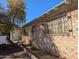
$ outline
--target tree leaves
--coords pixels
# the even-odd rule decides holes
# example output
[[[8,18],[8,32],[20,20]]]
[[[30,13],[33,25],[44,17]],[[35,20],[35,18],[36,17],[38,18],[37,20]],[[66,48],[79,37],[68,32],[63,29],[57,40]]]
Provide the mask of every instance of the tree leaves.
[[[24,4],[24,0],[7,0],[9,3],[9,13],[14,17],[18,18],[19,20],[23,20],[25,17],[25,9]]]
[[[9,15],[7,15],[4,13],[0,13],[0,32],[3,33],[9,33],[12,27],[12,24],[10,20],[11,18],[10,19]]]

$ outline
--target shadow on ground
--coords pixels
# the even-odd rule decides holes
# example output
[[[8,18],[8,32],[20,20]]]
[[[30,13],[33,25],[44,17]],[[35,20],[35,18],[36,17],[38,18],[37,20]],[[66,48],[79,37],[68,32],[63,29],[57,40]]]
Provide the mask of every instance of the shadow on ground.
[[[1,55],[4,56],[9,55],[15,53],[23,51],[23,48],[19,47],[21,46],[13,45],[1,45],[0,48],[0,57]]]

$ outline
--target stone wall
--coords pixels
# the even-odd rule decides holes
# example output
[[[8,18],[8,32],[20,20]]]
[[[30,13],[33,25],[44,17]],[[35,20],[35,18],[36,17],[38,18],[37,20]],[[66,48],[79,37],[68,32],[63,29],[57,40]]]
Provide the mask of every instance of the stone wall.
[[[77,6],[74,5],[74,3],[72,4],[73,6],[72,8],[71,5],[69,7],[71,7],[71,8],[69,8],[70,10],[69,11],[71,11],[71,12],[68,12],[69,15],[71,14],[71,19],[72,20],[71,23],[72,25],[71,25],[72,27],[69,29],[70,31],[68,32],[68,35],[53,35],[53,34],[51,34],[52,41],[56,44],[57,47],[57,46],[60,52],[60,54],[62,58],[66,58],[66,59],[78,59],[78,53],[77,52],[78,52],[78,10],[77,10]],[[45,15],[44,17],[47,19],[41,18],[42,16],[40,17],[41,19],[38,18],[37,21],[34,21],[28,27],[29,28],[29,34],[31,34],[31,29],[33,25],[38,25],[39,23],[42,23],[43,21],[50,20],[51,19],[52,20],[52,18],[51,17],[48,17],[53,14],[48,14],[47,18],[46,17]],[[62,12],[62,9],[60,14],[59,15],[57,10],[57,14],[55,15],[55,18],[56,16],[60,16],[61,14],[64,14],[65,12]],[[64,8],[62,8],[63,10]],[[73,0],[76,1],[76,0]],[[54,16],[51,16],[54,17]],[[49,19],[49,18],[51,18]],[[77,3],[76,3],[77,4]],[[75,7],[76,7],[76,8]],[[60,9],[60,8],[59,8]],[[72,10],[72,11],[71,10]],[[52,11],[53,12],[53,11]],[[54,13],[55,14],[55,13]],[[72,29],[72,30],[71,30]],[[30,35],[31,36],[31,35]]]
[[[78,11],[79,10],[73,10],[75,11],[71,11],[71,15],[72,23],[72,31],[69,36],[63,35],[60,36],[54,35],[51,36],[53,40],[57,46],[60,52],[60,54],[62,58],[71,59],[78,59],[78,52],[77,54],[78,50],[78,13],[77,15]],[[70,13],[70,12],[69,11],[69,13]]]

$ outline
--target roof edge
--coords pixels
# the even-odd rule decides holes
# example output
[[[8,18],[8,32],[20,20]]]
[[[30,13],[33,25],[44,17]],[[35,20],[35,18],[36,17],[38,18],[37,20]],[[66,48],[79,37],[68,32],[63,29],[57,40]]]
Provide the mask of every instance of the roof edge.
[[[62,2],[58,4],[52,8],[47,11],[43,13],[39,16],[37,17],[33,20],[23,26],[24,27],[32,22],[36,20],[40,17],[44,15],[53,9],[59,6],[65,2],[63,0]]]

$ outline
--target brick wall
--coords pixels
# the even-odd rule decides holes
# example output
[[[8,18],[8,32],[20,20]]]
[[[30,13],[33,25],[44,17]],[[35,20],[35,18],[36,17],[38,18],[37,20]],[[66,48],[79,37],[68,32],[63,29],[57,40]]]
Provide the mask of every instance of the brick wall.
[[[78,49],[77,45],[78,47],[78,18],[77,11],[79,10],[73,10],[75,11],[71,11],[71,15],[72,23],[72,28],[73,32],[71,32],[69,36],[57,36],[53,35],[52,38],[55,40],[53,40],[57,46],[60,52],[61,57],[63,57],[67,59],[78,59],[78,54],[77,56]]]

